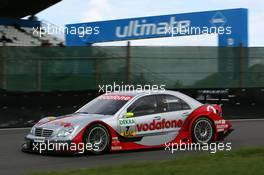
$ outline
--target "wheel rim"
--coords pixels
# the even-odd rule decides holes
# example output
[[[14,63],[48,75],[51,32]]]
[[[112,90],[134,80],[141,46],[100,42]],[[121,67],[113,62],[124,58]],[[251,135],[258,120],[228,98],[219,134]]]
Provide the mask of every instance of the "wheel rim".
[[[108,135],[106,130],[101,127],[94,127],[90,132],[88,135],[87,140],[90,145],[91,142],[92,146],[92,151],[99,152],[103,151],[107,146],[108,142]]]
[[[196,140],[201,143],[207,143],[211,140],[213,133],[213,129],[211,124],[210,121],[206,120],[200,120],[195,124],[194,131],[194,135]]]

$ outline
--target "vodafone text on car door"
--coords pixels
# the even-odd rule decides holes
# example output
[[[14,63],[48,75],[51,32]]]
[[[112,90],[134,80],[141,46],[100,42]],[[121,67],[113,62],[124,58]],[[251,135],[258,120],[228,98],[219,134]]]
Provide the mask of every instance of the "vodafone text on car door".
[[[174,132],[176,135],[184,122],[186,118],[191,112],[192,110],[190,106],[185,102],[181,99],[175,96],[167,94],[159,94],[158,96],[157,94],[158,104],[158,110],[160,111],[162,118],[163,116],[164,124],[163,131],[167,134],[171,134],[169,133]]]

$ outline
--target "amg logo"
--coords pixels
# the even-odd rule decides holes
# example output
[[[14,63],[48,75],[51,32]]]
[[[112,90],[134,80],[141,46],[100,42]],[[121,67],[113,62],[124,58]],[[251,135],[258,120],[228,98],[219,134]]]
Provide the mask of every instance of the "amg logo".
[[[176,28],[179,30],[185,30],[190,26],[191,22],[190,20],[186,20],[176,21],[176,17],[172,17],[168,20],[170,21],[165,21],[157,23],[148,23],[146,19],[136,20],[131,20],[128,25],[127,25],[122,28],[121,26],[117,26],[116,29],[116,35],[118,38],[133,37],[137,37],[149,35],[161,35],[170,34],[171,31],[169,31]]]
[[[163,120],[156,122],[158,121],[154,120],[150,123],[142,124],[138,124],[137,127],[137,131],[142,131],[157,130],[164,129],[181,127],[183,123],[183,121],[181,120],[171,120],[161,119]]]

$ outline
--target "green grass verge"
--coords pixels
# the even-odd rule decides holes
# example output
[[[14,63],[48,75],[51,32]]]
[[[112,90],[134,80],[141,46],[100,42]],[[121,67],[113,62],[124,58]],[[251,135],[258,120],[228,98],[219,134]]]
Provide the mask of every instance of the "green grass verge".
[[[244,174],[253,175],[264,175],[264,148],[257,148],[255,149],[243,149],[235,151],[226,152],[222,152],[214,154],[205,154],[185,157],[167,161],[160,161],[140,163],[135,163],[118,166],[84,169],[72,171],[58,172],[32,173],[30,175],[101,175],[105,174],[110,175],[137,175],[135,174],[145,175],[195,175],[199,174],[204,175],[246,175]]]

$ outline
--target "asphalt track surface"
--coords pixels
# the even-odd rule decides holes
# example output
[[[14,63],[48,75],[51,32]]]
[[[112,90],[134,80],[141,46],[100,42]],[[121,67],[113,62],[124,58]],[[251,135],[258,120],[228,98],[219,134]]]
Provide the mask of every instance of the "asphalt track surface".
[[[26,174],[30,172],[34,172],[58,170],[70,170],[102,166],[108,166],[133,163],[140,161],[145,161],[166,160],[180,157],[196,153],[188,151],[179,151],[173,154],[163,149],[153,150],[147,150],[124,152],[114,153],[98,156],[86,155],[64,156],[41,155],[24,153],[20,151],[20,147],[23,142],[24,136],[28,133],[29,129],[5,129],[0,131],[0,175],[13,175]],[[232,143],[232,149],[235,149],[247,147],[264,147],[264,120],[239,120],[237,121],[232,121],[234,132],[230,134],[226,141]]]

